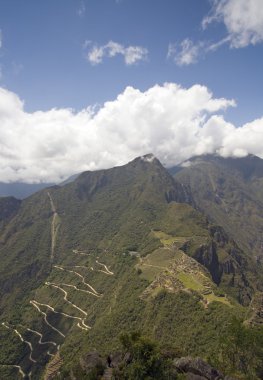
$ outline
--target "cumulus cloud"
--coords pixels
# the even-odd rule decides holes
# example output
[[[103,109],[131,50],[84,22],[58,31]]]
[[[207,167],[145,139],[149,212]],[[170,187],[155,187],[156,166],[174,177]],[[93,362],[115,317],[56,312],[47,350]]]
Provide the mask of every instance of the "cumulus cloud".
[[[262,0],[213,0],[213,6],[210,14],[203,19],[202,25],[204,29],[210,24],[214,22],[223,22],[227,30],[231,48],[240,48],[245,47],[251,44],[253,45],[263,42],[263,13]]]
[[[167,166],[172,166],[195,155],[217,152],[224,156],[238,156],[250,153],[263,157],[263,118],[237,128],[223,119],[222,112],[229,107],[235,106],[235,101],[222,98],[216,98],[205,86],[195,85],[189,88],[183,88],[174,83],[167,83],[161,86],[156,85],[144,92],[129,86],[113,101],[105,103],[99,110],[89,107],[78,112],[71,109],[54,109],[29,113],[25,111],[23,101],[15,94],[0,87],[0,181],[10,182],[15,181],[35,182],[42,181],[59,181],[72,174],[87,170],[94,170],[124,164],[137,156],[152,152]]]
[[[112,58],[118,55],[122,55],[124,59],[126,65],[132,65],[138,63],[139,61],[143,61],[147,59],[148,55],[148,51],[145,47],[137,46],[129,46],[125,47],[125,46],[119,43],[110,40],[107,44],[101,46],[95,45],[90,41],[86,41],[84,45],[84,49],[88,48],[88,51],[86,57],[89,62],[93,65],[96,65],[102,63],[103,59],[107,57]]]
[[[181,43],[170,43],[168,47],[168,51],[167,58],[170,58],[179,66],[189,65],[197,62],[200,54],[203,50],[204,44],[203,42],[199,42],[195,44],[194,42],[187,38],[188,39],[184,39]]]

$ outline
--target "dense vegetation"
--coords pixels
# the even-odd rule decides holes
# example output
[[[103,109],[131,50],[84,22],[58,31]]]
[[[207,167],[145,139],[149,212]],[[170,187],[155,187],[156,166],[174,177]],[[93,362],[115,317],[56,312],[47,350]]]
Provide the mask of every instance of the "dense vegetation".
[[[158,340],[159,349],[143,338],[139,338],[134,343],[139,350],[148,345],[150,358],[168,345],[181,355],[199,356],[216,364],[218,368],[225,367],[230,374],[235,366],[241,376],[258,376],[261,367],[257,351],[260,341],[255,339],[254,331],[240,324],[239,329],[256,359],[237,365],[226,361],[231,357],[243,361],[241,348],[226,358],[221,336],[231,337],[228,327],[234,317],[239,317],[250,326],[256,325],[260,319],[258,306],[249,308],[251,300],[259,300],[250,305],[260,305],[262,283],[259,264],[249,253],[244,244],[237,244],[234,238],[225,231],[223,223],[214,224],[194,207],[196,195],[170,175],[157,160],[149,156],[136,159],[126,166],[95,172],[83,173],[73,181],[62,186],[55,186],[35,194],[22,202],[2,201],[0,245],[1,270],[0,275],[0,306],[1,316],[0,335],[1,341],[0,378],[11,379],[21,378],[18,366],[27,376],[31,371],[32,379],[41,378],[46,364],[57,358],[58,346],[61,359],[60,370],[66,376],[75,368],[79,368],[79,360],[87,352],[95,349],[103,355],[121,348],[125,342],[119,340],[119,333],[140,330],[147,339]],[[127,369],[127,376],[134,376],[141,363]],[[169,370],[159,366],[160,371]]]

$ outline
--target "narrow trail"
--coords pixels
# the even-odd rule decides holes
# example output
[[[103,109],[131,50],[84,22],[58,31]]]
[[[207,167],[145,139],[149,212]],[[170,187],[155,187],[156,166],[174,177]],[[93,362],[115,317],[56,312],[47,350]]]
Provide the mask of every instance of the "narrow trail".
[[[27,377],[26,376],[26,375],[22,369],[19,365],[7,364],[0,364],[0,366],[5,367],[12,367],[17,368],[19,373],[22,377],[23,378]],[[28,376],[30,377],[30,373]]]
[[[33,348],[31,342],[28,341],[24,339],[20,332],[15,328],[12,327],[12,328],[4,322],[2,322],[2,325],[6,328],[11,330],[18,336],[22,343],[23,343],[27,344],[30,350],[29,360],[34,363],[38,362],[36,360],[32,358]]]
[[[59,225],[58,225],[57,221],[58,217],[58,213],[57,212],[52,198],[50,192],[47,193],[50,200],[51,207],[53,214],[53,216],[51,226],[51,255],[50,257],[52,262],[54,258],[55,245],[56,243],[56,237],[58,230]]]
[[[39,313],[41,313],[44,317],[44,319],[46,323],[51,329],[55,331],[64,338],[65,338],[65,335],[59,330],[49,323],[47,319],[47,314],[40,309],[39,306],[45,306],[52,310],[53,311],[51,307],[48,305],[42,304],[34,300],[30,300],[30,304],[37,309]]]
[[[61,290],[59,291],[63,292],[64,296],[63,298],[65,302],[66,302],[83,314],[86,316],[84,318],[74,317],[72,315],[72,318],[78,319],[81,321],[82,325],[86,330],[91,329],[91,327],[85,324],[85,319],[87,316],[88,315],[87,312],[82,309],[69,300],[68,299],[68,293],[62,288],[58,285],[53,283],[48,282],[44,283],[48,286],[51,286],[55,288]],[[79,326],[81,325],[77,324],[78,327],[81,327]]]
[[[105,264],[101,263],[97,260],[96,259],[96,263],[104,267],[105,269],[106,270],[101,272],[108,274],[109,275],[114,275],[114,273],[108,269],[108,268]]]
[[[103,295],[99,293],[91,286],[91,285],[85,282],[84,276],[83,276],[79,273],[72,270],[66,269],[65,268],[60,266],[54,265],[54,268],[56,268],[60,270],[72,273],[76,275],[80,278],[81,278],[83,284],[90,288],[93,293],[92,294],[97,297],[101,297]]]
[[[26,328],[27,331],[34,333],[34,334],[39,336],[40,337],[38,341],[38,344],[43,345],[47,344],[55,346],[57,346],[57,344],[56,343],[52,341],[48,341],[44,342],[42,341],[43,337],[43,335],[39,332],[35,330],[29,329],[31,328]]]

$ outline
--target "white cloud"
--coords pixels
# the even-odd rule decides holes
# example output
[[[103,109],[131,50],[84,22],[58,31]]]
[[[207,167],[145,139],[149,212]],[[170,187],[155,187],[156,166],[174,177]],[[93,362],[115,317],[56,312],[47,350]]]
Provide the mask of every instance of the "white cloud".
[[[204,56],[208,53],[215,51],[223,45],[227,44],[232,48],[242,48],[251,44],[255,45],[263,42],[263,5],[262,0],[211,0],[212,6],[210,13],[203,19],[202,24],[203,29],[206,29],[211,23],[218,22],[223,22],[227,30],[227,35],[217,42],[199,41],[195,43],[188,38],[184,39],[181,43],[177,43],[169,44],[167,57],[173,59],[178,66],[190,65],[198,62],[200,56]]]
[[[189,65],[197,62],[198,58],[203,49],[204,44],[201,42],[199,42],[195,44],[191,40],[187,38],[180,43],[170,43],[168,47],[168,52],[167,57],[170,58],[179,66]]]
[[[77,10],[77,15],[80,17],[84,17],[84,16],[86,12],[86,7],[84,1],[81,1]]]
[[[132,65],[138,62],[139,61],[146,60],[148,55],[148,50],[145,48],[138,46],[130,46],[125,49],[124,57],[126,65]]]
[[[91,64],[96,65],[100,63],[101,63],[105,53],[104,54],[104,49],[103,47],[93,46],[93,48],[88,52],[87,57],[88,60]]]
[[[107,102],[97,111],[90,107],[76,113],[71,109],[54,109],[29,113],[24,110],[23,102],[17,95],[0,87],[0,181],[59,181],[73,173],[110,167],[123,164],[137,156],[151,152],[157,156],[163,164],[170,166],[188,159],[194,155],[217,152],[225,156],[237,156],[253,153],[263,158],[263,117],[239,128],[225,121],[221,113],[227,108],[235,105],[235,101],[222,98],[215,98],[205,86],[195,85],[187,89],[173,83],[167,83],[162,86],[156,85],[144,92],[128,86],[114,101]]]
[[[203,28],[206,28],[210,23],[217,22],[223,22],[227,30],[231,48],[240,48],[245,47],[251,44],[253,45],[263,42],[263,7],[262,0],[214,0],[212,9],[210,13],[202,22]]]
[[[123,45],[113,41],[109,41],[106,45],[99,46],[95,45],[91,46],[93,44],[89,41],[84,43],[84,50],[89,47],[87,54],[87,59],[92,65],[96,65],[103,62],[103,58],[107,57],[111,58],[117,55],[123,55],[126,65],[131,65],[135,64],[140,61],[146,60],[148,55],[148,51],[146,48],[139,46],[130,46],[126,47]]]

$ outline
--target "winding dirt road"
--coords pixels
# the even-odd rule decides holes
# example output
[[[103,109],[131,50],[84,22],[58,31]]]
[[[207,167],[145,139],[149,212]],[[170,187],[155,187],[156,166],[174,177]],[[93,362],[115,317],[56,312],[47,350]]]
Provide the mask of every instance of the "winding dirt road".
[[[42,345],[49,344],[54,345],[52,346],[57,346],[57,344],[56,343],[52,341],[48,341],[44,342],[42,341],[43,337],[43,335],[39,332],[35,330],[29,329],[31,328],[26,328],[27,331],[34,333],[34,334],[39,336],[40,337],[38,341],[38,344]]]
[[[54,311],[54,309],[48,305],[40,303],[34,300],[30,300],[30,304],[35,307],[38,311],[40,313],[44,316],[44,319],[46,323],[49,327],[55,331],[64,338],[65,338],[65,335],[59,330],[49,323],[47,319],[47,314],[40,309],[39,306],[44,306],[48,308],[53,311]]]
[[[2,325],[6,328],[11,330],[18,336],[22,343],[23,343],[27,344],[30,350],[29,360],[34,363],[38,362],[36,360],[32,358],[33,348],[31,342],[28,341],[24,339],[20,332],[15,328],[12,327],[12,328],[4,322],[2,322]]]
[[[19,365],[5,364],[0,364],[0,366],[5,367],[12,367],[17,368],[19,373],[22,377],[23,378],[27,377],[26,376],[26,375],[23,371],[21,367]],[[28,376],[30,377],[30,373]]]
[[[48,286],[52,286],[53,287],[60,290],[62,293],[63,291],[64,296],[63,298],[65,302],[66,302],[79,311],[83,314],[85,315],[85,318],[74,317],[75,316],[71,316],[71,318],[79,319],[81,321],[82,325],[86,330],[91,329],[91,327],[85,324],[85,320],[86,316],[87,318],[87,312],[86,312],[82,309],[76,305],[67,298],[68,297],[68,293],[62,288],[58,285],[53,283],[48,282],[44,283]],[[79,327],[79,323],[77,326]]]
[[[108,269],[108,268],[105,264],[101,263],[97,260],[96,259],[96,263],[104,267],[105,269],[105,271],[98,270],[100,271],[107,274],[108,275],[114,275],[114,273]]]
[[[91,285],[85,282],[84,276],[83,276],[79,273],[75,271],[68,269],[65,268],[57,265],[54,265],[54,268],[56,268],[60,270],[72,273],[76,275],[80,278],[81,278],[83,284],[90,288],[93,293],[92,294],[97,297],[101,297],[103,295],[99,293],[91,286]]]

